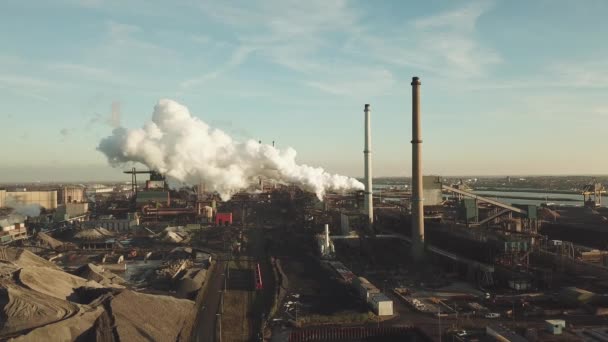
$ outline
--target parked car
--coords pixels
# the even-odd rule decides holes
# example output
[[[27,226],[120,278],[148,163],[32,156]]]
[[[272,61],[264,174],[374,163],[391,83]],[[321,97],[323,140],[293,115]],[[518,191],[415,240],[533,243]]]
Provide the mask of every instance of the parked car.
[[[498,313],[487,313],[485,316],[485,318],[493,319],[498,318],[500,318],[501,315]]]
[[[456,334],[458,337],[464,337],[468,335],[468,332],[465,330],[460,330],[462,331],[457,331]]]

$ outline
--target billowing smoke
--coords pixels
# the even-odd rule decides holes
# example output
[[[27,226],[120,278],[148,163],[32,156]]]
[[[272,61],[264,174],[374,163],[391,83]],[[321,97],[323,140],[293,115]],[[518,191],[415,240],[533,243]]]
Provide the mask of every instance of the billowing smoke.
[[[15,213],[30,217],[36,217],[40,215],[42,207],[38,204],[34,203],[28,204],[24,204],[19,202],[15,200],[11,197],[7,197],[6,202],[6,206],[12,208],[14,213]]]
[[[202,182],[219,193],[223,200],[227,200],[236,192],[257,183],[260,177],[297,185],[305,190],[313,192],[322,200],[327,190],[341,191],[357,189],[363,189],[363,184],[353,178],[327,173],[323,169],[295,163],[296,151],[290,148],[283,150],[252,140],[244,142],[237,142],[221,130],[212,128],[198,118],[192,116],[187,107],[168,99],[161,99],[155,107],[151,121],[138,129],[126,129],[121,127],[114,129],[112,135],[102,139],[97,149],[106,155],[111,165],[118,166],[127,162],[139,162],[150,168],[182,182],[193,185]]]
[[[108,123],[111,127],[116,128],[120,127],[121,115],[121,107],[120,102],[116,101],[114,101],[111,106],[111,112],[110,116],[108,120]]]

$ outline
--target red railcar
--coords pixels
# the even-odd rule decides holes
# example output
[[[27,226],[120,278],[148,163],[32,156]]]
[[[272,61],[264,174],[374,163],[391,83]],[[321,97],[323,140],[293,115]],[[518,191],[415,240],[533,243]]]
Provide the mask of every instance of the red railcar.
[[[263,289],[263,285],[261,271],[259,263],[258,264],[257,262],[256,267],[254,274],[255,282],[255,286],[256,290],[260,290]]]

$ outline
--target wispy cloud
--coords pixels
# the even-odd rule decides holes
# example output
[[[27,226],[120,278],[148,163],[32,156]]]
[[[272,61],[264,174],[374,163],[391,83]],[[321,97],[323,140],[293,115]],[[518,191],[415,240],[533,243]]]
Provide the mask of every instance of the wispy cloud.
[[[475,2],[459,8],[414,20],[388,34],[376,32],[361,24],[365,19],[365,14],[353,7],[351,2],[343,1],[275,1],[257,3],[248,2],[239,7],[215,2],[202,5],[203,12],[217,21],[229,26],[237,32],[236,36],[242,46],[254,46],[258,55],[266,58],[272,63],[299,73],[302,84],[332,94],[344,94],[359,92],[366,88],[377,94],[383,92],[394,83],[394,67],[404,67],[452,77],[467,78],[486,76],[490,68],[502,61],[498,53],[492,49],[481,44],[477,36],[476,27],[478,19],[493,6],[487,2]],[[346,64],[327,59],[329,53],[335,55],[335,59],[351,61]],[[383,63],[374,69],[379,72],[369,73],[370,65]],[[216,71],[202,77],[203,80],[218,76]],[[354,79],[353,74],[363,75],[368,78]],[[372,86],[366,87],[356,84],[366,82]]]
[[[322,79],[305,81],[304,84],[308,86],[333,95],[370,96],[388,92],[396,82],[395,78],[390,71],[382,68],[369,68],[357,67],[348,72],[344,75],[339,74],[327,75]]]
[[[48,70],[70,74],[81,79],[85,79],[93,81],[112,83],[120,84],[127,83],[127,79],[107,69],[90,66],[82,64],[68,63],[56,63],[49,65]]]
[[[208,81],[214,80],[224,73],[228,72],[242,64],[247,58],[249,54],[253,52],[256,48],[247,46],[242,46],[235,49],[232,54],[229,60],[224,64],[217,68],[212,71],[200,76],[186,80],[180,83],[180,87],[187,89],[203,84]]]
[[[146,33],[150,33],[140,26],[112,21],[108,21],[105,26],[106,30],[104,36],[97,46],[89,50],[87,54],[87,59],[102,62],[106,65],[119,65],[123,68],[147,66],[150,67],[162,65],[165,66],[174,63],[178,60],[178,54],[175,50],[151,41]]]
[[[608,87],[608,61],[601,59],[603,60],[589,61],[561,62],[553,64],[549,68],[549,72],[555,75],[555,81],[561,84],[565,84],[571,87],[586,88],[603,88]]]
[[[26,76],[18,75],[0,75],[0,84],[8,86],[16,86],[21,87],[36,88],[51,87],[53,86],[53,82],[43,79]]]
[[[491,67],[501,63],[502,59],[497,51],[484,45],[477,36],[477,21],[484,13],[492,8],[491,2],[473,2],[463,7],[420,18],[408,23],[388,34],[375,34],[371,32],[364,33],[354,38],[347,44],[347,48],[354,53],[364,51],[378,60],[399,66],[406,66],[430,73],[439,74],[443,77],[471,78],[487,76]]]
[[[444,29],[455,30],[463,32],[473,32],[475,29],[477,19],[485,12],[490,9],[492,4],[486,1],[484,2],[472,2],[460,8],[443,12],[438,14],[417,19],[413,23],[414,27],[421,30]]]
[[[128,35],[135,33],[142,32],[141,27],[131,24],[121,23],[113,21],[108,21],[106,24],[110,35],[115,37],[121,39]]]
[[[20,96],[40,101],[48,102],[50,99],[42,94],[58,84],[56,84],[49,80],[20,75],[4,75],[0,74],[0,89],[4,89]]]

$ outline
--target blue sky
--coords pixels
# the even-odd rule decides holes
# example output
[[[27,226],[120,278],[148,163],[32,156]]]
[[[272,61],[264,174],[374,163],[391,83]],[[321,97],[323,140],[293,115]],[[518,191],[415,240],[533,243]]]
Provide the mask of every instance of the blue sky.
[[[185,104],[196,116],[241,140],[251,138],[296,148],[301,162],[324,167],[330,171],[359,177],[363,172],[363,104],[371,103],[375,176],[410,175],[411,106],[410,77],[421,77],[425,172],[445,175],[482,174],[608,174],[606,126],[608,122],[608,2],[600,0],[570,1],[338,1],[318,0],[218,1],[60,0],[52,1],[6,0],[0,5],[0,125],[2,132],[0,181],[120,179],[123,175],[107,166],[104,157],[95,149],[100,139],[110,134],[113,126],[139,127],[150,117],[154,104],[161,98],[170,98]]]

